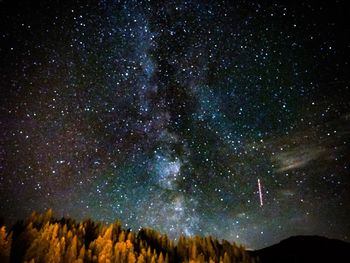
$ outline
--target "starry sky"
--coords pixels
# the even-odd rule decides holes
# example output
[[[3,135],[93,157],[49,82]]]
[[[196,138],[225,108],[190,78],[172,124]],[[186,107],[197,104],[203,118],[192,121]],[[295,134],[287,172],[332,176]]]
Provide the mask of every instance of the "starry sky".
[[[347,23],[346,1],[298,1],[287,4],[277,1],[202,1],[198,0],[142,1],[97,0],[93,1],[18,1],[2,0],[0,7],[0,215],[10,222],[23,218],[35,210],[41,212],[51,207],[58,217],[69,216],[79,220],[87,217],[109,223],[118,218],[129,228],[152,227],[176,239],[181,235],[210,235],[244,244],[251,248],[261,248],[293,235],[314,234],[345,240],[350,240],[350,135],[349,66],[350,30]]]

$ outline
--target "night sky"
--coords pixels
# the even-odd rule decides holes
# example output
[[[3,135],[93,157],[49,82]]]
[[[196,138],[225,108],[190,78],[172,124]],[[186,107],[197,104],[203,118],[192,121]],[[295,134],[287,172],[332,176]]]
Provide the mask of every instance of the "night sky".
[[[151,227],[177,239],[180,235],[210,235],[244,244],[251,248],[260,248],[297,234],[315,234],[350,241],[350,108],[349,69],[350,29],[348,23],[349,14],[344,1],[282,3],[278,1],[205,1],[119,1],[115,0],[87,1],[20,1],[2,0],[0,6],[0,214],[10,223],[23,218],[35,210],[41,212],[52,207],[57,217],[69,216],[79,220],[87,217],[109,223],[118,218],[129,228]]]

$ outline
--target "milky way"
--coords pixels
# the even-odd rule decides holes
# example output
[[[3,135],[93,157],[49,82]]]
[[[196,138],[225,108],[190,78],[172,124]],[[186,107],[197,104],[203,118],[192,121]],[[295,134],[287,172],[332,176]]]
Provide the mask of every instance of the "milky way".
[[[128,228],[152,227],[176,239],[181,235],[211,235],[257,248],[269,245],[291,235],[314,234],[346,240],[350,239],[350,191],[349,154],[350,120],[349,83],[349,30],[345,5],[342,1],[327,4],[303,3],[285,5],[268,1],[261,5],[254,1],[105,1],[82,2],[36,1],[0,2],[1,25],[0,172],[0,214],[10,223],[27,215],[33,210],[42,211],[51,207],[58,217],[65,216],[81,219],[88,217],[105,222],[112,222],[118,217]]]

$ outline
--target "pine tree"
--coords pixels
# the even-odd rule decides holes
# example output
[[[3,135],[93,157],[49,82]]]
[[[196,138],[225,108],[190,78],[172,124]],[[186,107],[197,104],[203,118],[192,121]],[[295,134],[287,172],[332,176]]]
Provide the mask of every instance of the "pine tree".
[[[158,258],[158,263],[164,263],[164,258],[162,252],[160,252],[160,254]]]
[[[83,245],[80,249],[79,253],[78,260],[84,261],[85,257],[85,245]]]
[[[69,263],[73,262],[77,259],[78,255],[78,243],[77,236],[75,235],[68,246],[65,258],[65,262]]]
[[[0,262],[5,262],[3,263],[9,262],[10,256],[10,252],[12,241],[12,233],[8,236],[6,231],[6,227],[4,226],[3,225],[0,229]]]
[[[192,259],[196,259],[197,257],[197,248],[196,243],[193,242],[191,245],[191,252],[190,256],[191,254],[190,258]]]
[[[140,257],[137,258],[137,263],[145,263],[145,260],[143,255],[142,254],[138,256]]]
[[[227,253],[226,251],[224,254],[223,261],[223,263],[230,263],[231,262],[230,258]]]
[[[130,263],[135,263],[136,261],[136,257],[133,251],[129,251],[128,253],[128,257],[127,262]]]

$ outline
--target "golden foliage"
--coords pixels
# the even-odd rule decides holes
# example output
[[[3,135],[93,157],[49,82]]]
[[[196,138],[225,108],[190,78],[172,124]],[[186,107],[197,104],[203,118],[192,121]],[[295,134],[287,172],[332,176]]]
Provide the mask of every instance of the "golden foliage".
[[[34,213],[26,220],[15,225],[9,235],[4,226],[0,230],[0,262],[9,262],[10,258],[10,250],[15,251],[12,261],[34,263],[46,262],[61,263],[81,263],[85,262],[94,263],[110,263],[114,262],[131,263],[163,263],[182,262],[201,263],[208,262],[212,263],[217,262],[227,263],[232,262],[239,262],[243,263],[256,262],[246,251],[244,247],[224,241],[220,242],[212,237],[189,237],[181,236],[176,244],[166,236],[152,229],[141,229],[137,234],[129,230],[122,229],[120,221],[108,226],[96,223],[89,219],[79,223],[73,220],[64,218],[60,220],[53,219],[53,213],[51,209],[42,215]]]
[[[7,232],[6,231],[6,227],[4,226],[3,225],[0,229],[0,262],[9,262],[11,245],[12,243],[12,233],[8,236]]]

